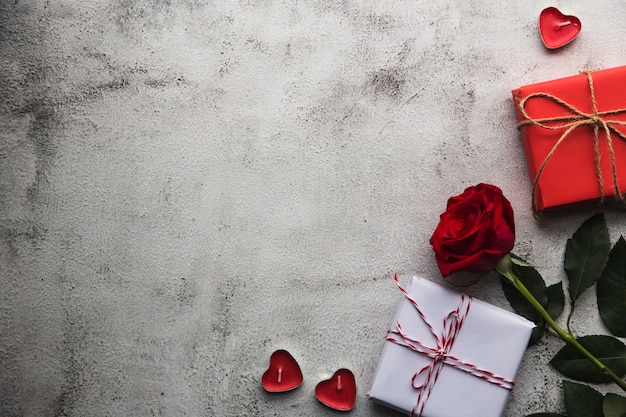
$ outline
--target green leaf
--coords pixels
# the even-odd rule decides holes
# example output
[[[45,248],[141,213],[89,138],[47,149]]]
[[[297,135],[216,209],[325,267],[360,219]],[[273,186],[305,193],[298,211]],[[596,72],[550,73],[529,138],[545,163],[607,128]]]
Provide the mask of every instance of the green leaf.
[[[526,267],[533,267],[533,265],[528,263],[522,259],[514,255],[512,255],[511,258],[511,262],[516,265]]]
[[[561,283],[552,286],[547,288],[545,283],[542,277],[536,269],[516,255],[511,254],[513,272],[546,310],[555,318],[562,312],[564,304],[564,297]],[[515,311],[519,314],[532,321],[537,325],[533,330],[529,342],[529,346],[539,342],[545,331],[544,320],[532,305],[515,287],[507,278],[501,275],[501,283],[505,296]]]
[[[548,303],[548,298],[546,285],[543,279],[534,267],[524,267],[514,264],[512,268],[515,275],[519,278],[522,283],[539,302],[542,306],[546,307]],[[536,323],[541,323],[542,319],[540,315],[528,300],[512,285],[508,279],[504,278],[501,281],[504,294],[511,305],[516,312],[526,318]],[[519,259],[519,258],[512,254],[512,259]]]
[[[606,266],[599,279],[596,288],[598,307],[600,315],[607,329],[614,335],[622,337],[626,337],[626,242],[621,235],[617,242],[611,250]]]
[[[548,300],[546,308],[547,311],[550,316],[555,319],[561,314],[564,308],[565,300],[562,282],[557,283],[552,285],[547,288],[547,296]]]
[[[563,380],[563,384],[565,408],[569,417],[603,417],[603,395],[592,388],[585,385]]]
[[[603,213],[598,213],[583,223],[580,227],[574,234],[572,238],[567,240],[564,265],[569,282],[569,286],[570,300],[573,305],[577,299],[584,291],[598,280],[606,262],[610,248],[610,238]]]
[[[603,373],[586,358],[574,347],[567,344],[554,356],[550,362],[552,366],[565,376],[579,381],[595,383],[609,382],[612,380]],[[619,377],[623,377],[626,372],[626,346],[620,341],[614,337],[603,335],[591,335],[581,337],[576,339],[580,344],[605,365],[613,370]]]
[[[531,334],[531,336],[529,340],[528,346],[532,346],[540,341],[545,331],[545,327],[541,321],[540,323],[536,323],[536,326],[532,329]]]
[[[567,417],[565,416],[560,414],[547,412],[542,412],[540,413],[535,413],[530,415],[524,416],[527,417]]]
[[[608,393],[605,397],[603,403],[603,407],[604,417],[622,417],[626,412],[626,398],[612,393]]]

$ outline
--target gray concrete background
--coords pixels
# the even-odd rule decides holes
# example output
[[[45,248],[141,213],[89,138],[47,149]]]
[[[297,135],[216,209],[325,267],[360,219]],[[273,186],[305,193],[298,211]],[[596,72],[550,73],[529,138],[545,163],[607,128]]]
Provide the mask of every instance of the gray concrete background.
[[[341,414],[319,404],[312,394],[316,383],[342,366],[356,373],[359,393],[353,416],[395,416],[364,397],[400,294],[390,276],[418,274],[441,283],[428,240],[448,197],[479,181],[500,185],[514,206],[518,228],[516,252],[540,267],[549,284],[563,278],[561,265],[565,240],[597,207],[559,212],[540,227],[530,214],[530,189],[510,95],[512,87],[626,63],[623,45],[626,2],[602,0],[592,2],[466,1],[303,1],[95,0],[37,1],[13,0],[0,2],[0,283],[0,416],[332,416]],[[546,365],[560,344],[548,340],[528,350],[505,416],[516,417],[534,411],[560,411],[560,377]],[[302,387],[286,395],[267,395],[259,384],[272,350],[287,348],[301,364],[306,379]],[[551,5],[582,19],[583,32],[571,45],[551,53],[542,46],[536,26],[540,10]],[[584,296],[573,326],[581,333],[603,332],[595,313],[593,292]],[[491,303],[509,308],[493,275],[467,292]],[[622,211],[605,210],[614,240],[625,231]]]

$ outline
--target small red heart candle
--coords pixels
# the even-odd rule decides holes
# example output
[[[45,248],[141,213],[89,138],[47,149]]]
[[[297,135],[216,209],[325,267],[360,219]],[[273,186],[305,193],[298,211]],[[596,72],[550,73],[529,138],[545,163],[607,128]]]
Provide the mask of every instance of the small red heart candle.
[[[577,17],[569,15],[563,15],[559,10],[554,7],[549,7],[541,11],[539,22],[539,28],[542,41],[547,48],[552,49],[561,47],[569,43],[577,37],[582,28],[580,20]]]
[[[265,390],[269,392],[283,392],[292,390],[300,386],[303,380],[303,376],[299,365],[290,353],[285,350],[277,350],[271,355],[269,367],[262,376],[262,385]]]
[[[352,409],[355,403],[356,397],[356,382],[353,373],[347,369],[338,369],[330,379],[319,382],[315,389],[315,394],[318,400],[327,406],[334,409],[342,411],[348,411]]]

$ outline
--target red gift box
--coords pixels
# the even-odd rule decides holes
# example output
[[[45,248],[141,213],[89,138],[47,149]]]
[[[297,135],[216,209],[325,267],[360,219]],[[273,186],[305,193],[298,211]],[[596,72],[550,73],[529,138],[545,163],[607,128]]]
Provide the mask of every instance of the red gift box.
[[[512,91],[530,178],[533,188],[533,209],[538,211],[585,202],[603,200],[609,198],[623,198],[622,194],[626,189],[626,66],[586,73],[521,87]]]

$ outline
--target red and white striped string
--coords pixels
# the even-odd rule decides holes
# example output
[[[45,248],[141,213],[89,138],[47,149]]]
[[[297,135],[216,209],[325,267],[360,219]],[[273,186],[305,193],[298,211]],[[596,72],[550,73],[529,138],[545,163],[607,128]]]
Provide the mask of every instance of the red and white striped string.
[[[443,331],[440,337],[419,307],[417,302],[400,284],[396,275],[393,276],[394,280],[404,295],[411,303],[421,319],[425,324],[436,341],[436,347],[431,347],[418,340],[411,337],[404,332],[400,323],[396,321],[396,328],[388,330],[386,340],[390,341],[424,355],[431,359],[431,362],[415,373],[411,380],[412,387],[418,391],[416,404],[411,412],[411,416],[421,416],[427,401],[444,365],[449,365],[475,376],[483,380],[509,390],[513,389],[514,381],[496,374],[488,370],[483,369],[474,364],[462,360],[449,353],[453,345],[466,317],[469,313],[472,302],[472,297],[462,293],[459,305],[443,319]]]

